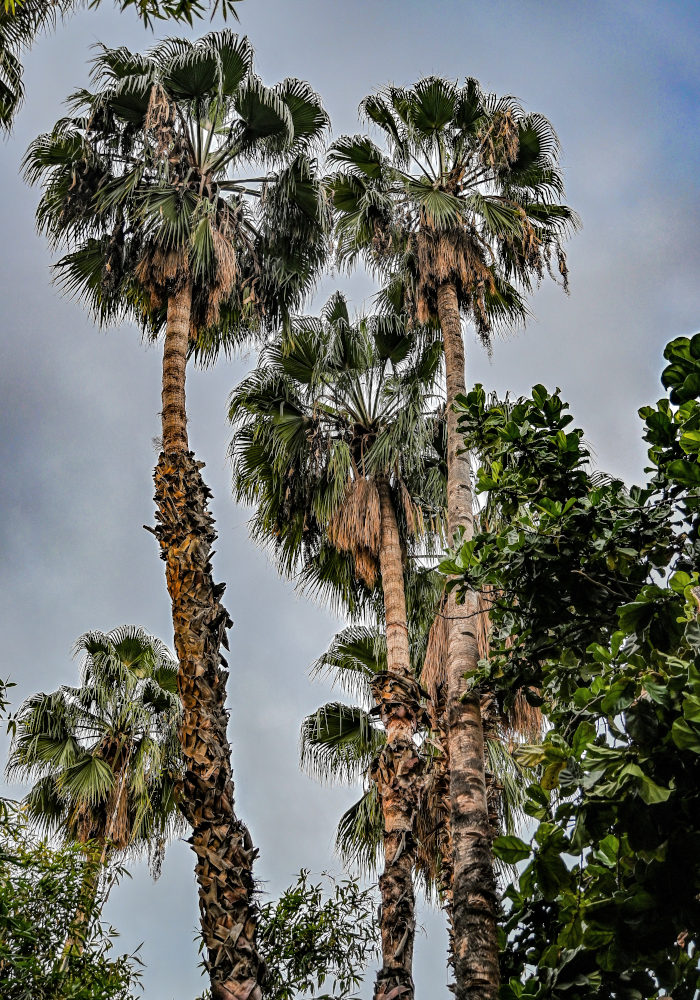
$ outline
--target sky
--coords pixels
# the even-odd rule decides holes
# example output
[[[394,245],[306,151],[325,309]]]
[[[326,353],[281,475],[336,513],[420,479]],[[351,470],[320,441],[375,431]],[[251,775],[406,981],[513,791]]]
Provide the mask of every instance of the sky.
[[[422,75],[475,76],[487,90],[516,95],[527,108],[549,116],[561,139],[567,202],[581,214],[584,228],[569,243],[570,296],[550,282],[532,296],[528,327],[496,342],[490,359],[467,330],[467,383],[522,395],[535,383],[561,388],[601,467],[631,482],[642,480],[645,455],[636,409],[659,398],[663,344],[699,330],[700,177],[700,14],[697,3],[672,0],[371,0],[243,0],[239,30],[249,35],[266,84],[290,75],[308,79],[325,100],[335,135],[361,130],[356,108],[363,97],[385,83],[410,84]],[[98,11],[83,11],[39,41],[26,58],[27,101],[11,137],[1,143],[0,227],[3,235],[0,370],[0,580],[1,675],[14,680],[13,701],[77,679],[70,648],[82,632],[135,623],[172,644],[170,609],[155,541],[141,526],[153,523],[152,479],[159,430],[160,354],[131,327],[97,331],[78,302],[65,300],[51,283],[51,254],[32,226],[38,195],[21,180],[19,165],[29,141],[56,122],[68,93],[87,82],[90,47],[99,41],[141,50],[155,41],[131,12],[120,14],[105,0]],[[256,361],[251,355],[188,374],[189,441],[205,465],[219,536],[214,566],[232,616],[229,699],[238,809],[261,852],[255,873],[269,899],[292,881],[299,870],[340,872],[333,846],[335,824],[359,789],[321,786],[298,769],[298,732],[302,717],[336,694],[307,673],[342,622],[296,593],[247,537],[248,512],[231,501],[226,404],[228,393]],[[160,881],[152,883],[144,866],[132,865],[132,877],[113,892],[107,912],[127,950],[142,944],[147,1000],[192,1000],[202,990],[195,939],[197,916],[192,854],[183,842],[170,846]],[[441,912],[422,904],[415,967],[417,997],[448,1000],[444,930]],[[369,305],[375,286],[363,272],[325,275],[308,310],[317,308],[336,286],[345,289],[356,308]],[[157,26],[156,36],[179,33],[173,26]],[[371,973],[361,997],[371,997]]]

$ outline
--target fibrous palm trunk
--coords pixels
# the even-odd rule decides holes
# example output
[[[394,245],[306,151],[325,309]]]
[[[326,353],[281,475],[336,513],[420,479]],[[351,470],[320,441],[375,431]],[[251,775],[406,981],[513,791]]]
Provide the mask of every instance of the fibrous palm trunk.
[[[379,880],[381,899],[381,930],[383,966],[376,977],[374,1000],[414,1000],[412,966],[415,930],[415,905],[413,874],[416,852],[415,823],[420,800],[422,763],[417,753],[413,737],[417,731],[421,709],[419,688],[411,670],[403,570],[403,558],[396,516],[389,483],[385,478],[377,482],[381,516],[380,539],[380,569],[385,608],[387,652],[387,673],[374,675],[372,688],[386,732],[386,743],[372,769],[372,777],[377,783],[383,816],[384,834],[384,870]]]
[[[197,858],[195,870],[199,888],[200,919],[213,1000],[261,1000],[264,967],[256,945],[256,911],[252,865],[256,854],[247,829],[236,817],[225,704],[227,671],[220,647],[228,647],[226,631],[232,623],[220,600],[226,585],[213,583],[211,568],[212,545],[216,537],[208,502],[211,495],[199,472],[203,466],[188,449],[185,401],[185,376],[191,305],[191,286],[185,285],[168,302],[166,342],[164,351],[162,404],[163,448],[154,475],[158,525],[155,530],[166,566],[166,579],[172,605],[175,645],[179,663],[178,688],[183,711],[180,733],[185,769],[180,801],[182,810],[192,829],[191,844]]]
[[[86,847],[85,852],[84,870],[80,890],[80,897],[63,949],[59,968],[63,973],[68,966],[71,955],[78,956],[82,955],[91,918],[94,912],[98,893],[101,873],[104,865],[104,859],[97,857],[95,851]]]
[[[453,962],[456,981],[455,993],[458,1000],[490,1000],[498,995],[499,975],[497,925],[497,898],[491,846],[491,830],[486,794],[484,736],[478,691],[469,688],[465,675],[476,668],[479,658],[476,628],[477,599],[475,594],[467,593],[464,603],[458,606],[452,591],[446,604],[450,623],[447,664],[447,737],[450,768],[450,837],[452,849],[452,920]],[[447,431],[448,473],[447,490],[448,532],[451,540],[461,527],[467,539],[472,536],[473,514],[469,461],[459,437],[454,403],[458,394],[465,392],[465,363],[458,298],[454,284],[447,282],[438,288],[438,313],[444,341],[447,391]]]

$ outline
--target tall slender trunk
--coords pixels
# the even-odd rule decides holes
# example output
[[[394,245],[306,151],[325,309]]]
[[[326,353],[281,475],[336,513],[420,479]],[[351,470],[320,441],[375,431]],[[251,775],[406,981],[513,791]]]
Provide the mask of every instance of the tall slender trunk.
[[[108,865],[115,824],[119,809],[126,785],[128,758],[122,760],[117,781],[117,793],[105,828],[102,835],[96,839],[96,843],[101,845],[99,855],[86,844],[84,845],[85,869],[82,882],[80,899],[64,945],[60,969],[65,972],[71,955],[79,955],[83,953],[85,939],[98,892],[101,875]],[[106,761],[114,772],[114,761]]]
[[[465,674],[476,668],[479,658],[475,618],[477,607],[476,595],[468,592],[463,605],[458,605],[452,592],[446,605],[450,621],[447,666],[447,721],[450,768],[450,810],[453,871],[452,876],[452,903],[453,961],[456,980],[456,1000],[493,1000],[499,991],[499,971],[497,925],[497,897],[491,846],[491,831],[486,794],[484,738],[478,691],[469,689]],[[447,393],[448,534],[451,540],[459,528],[463,528],[467,539],[473,531],[473,512],[469,461],[459,437],[454,403],[457,395],[465,392],[465,362],[458,300],[455,285],[448,282],[438,288],[438,313],[444,341]]]
[[[379,880],[381,899],[381,916],[380,923],[383,965],[377,976],[374,994],[375,1000],[414,1000],[412,969],[415,930],[415,904],[413,877],[416,851],[415,822],[421,792],[420,777],[422,766],[413,738],[417,730],[421,709],[419,688],[411,670],[401,542],[389,481],[383,477],[377,482],[381,518],[379,559],[385,611],[387,651],[387,672],[374,676],[372,688],[386,732],[386,743],[372,771],[372,776],[377,783],[383,815],[385,868]]]
[[[98,859],[94,852],[85,851],[85,867],[82,879],[79,901],[64,944],[59,970],[64,973],[67,968],[71,955],[79,956],[84,952],[85,941],[98,892],[101,873],[104,865],[102,858]]]
[[[192,829],[191,845],[197,857],[195,872],[199,888],[200,917],[207,969],[210,975],[212,1000],[262,1000],[263,963],[256,945],[256,915],[252,864],[257,854],[246,827],[236,818],[225,700],[227,673],[221,647],[228,648],[226,630],[233,624],[220,600],[226,585],[213,583],[211,568],[212,545],[216,537],[208,502],[211,495],[199,472],[203,466],[188,449],[185,403],[185,377],[192,289],[187,285],[169,300],[163,366],[163,447],[154,475],[157,526],[155,530],[166,566],[166,581],[172,604],[175,645],[179,663],[178,688],[183,711],[180,733],[185,769],[181,798],[181,808]]]

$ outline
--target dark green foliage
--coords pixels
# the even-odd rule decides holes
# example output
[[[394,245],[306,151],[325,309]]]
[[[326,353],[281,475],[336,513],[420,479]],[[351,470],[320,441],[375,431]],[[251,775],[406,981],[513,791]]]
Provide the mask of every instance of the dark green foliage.
[[[257,369],[231,393],[229,415],[236,432],[230,447],[236,498],[257,506],[250,526],[254,538],[271,548],[283,573],[298,575],[299,586],[357,617],[377,595],[379,523],[378,479],[389,479],[400,529],[409,553],[430,551],[439,541],[444,491],[442,414],[433,404],[441,357],[440,345],[431,330],[407,331],[405,317],[397,314],[352,318],[343,294],[333,293],[319,317],[300,317],[293,322],[286,336],[263,348]]]
[[[320,1000],[339,1000],[353,996],[362,982],[365,967],[378,952],[378,935],[374,923],[375,901],[371,890],[361,888],[355,879],[336,881],[327,876],[329,892],[324,893],[323,883],[312,884],[309,880],[309,871],[302,870],[295,885],[288,888],[276,902],[271,902],[261,907],[259,921],[259,937],[260,947],[267,965],[266,1000],[290,1000],[302,995],[310,995]]]
[[[138,956],[112,954],[116,930],[101,923],[100,914],[106,886],[94,902],[85,887],[87,867],[83,852],[75,845],[65,845],[57,849],[33,838],[16,813],[0,829],[0,977],[3,1000],[127,1000],[138,990]],[[62,954],[77,908],[89,906],[89,916],[81,953],[68,956],[62,968]],[[119,873],[113,869],[112,879]]]
[[[499,591],[491,609],[493,656],[479,668],[505,704],[519,687],[541,704],[551,728],[541,746],[522,747],[515,755],[534,772],[526,810],[538,824],[531,845],[513,838],[497,839],[494,850],[504,860],[526,863],[508,892],[502,944],[503,997],[641,1000],[671,993],[676,1000],[693,997],[700,983],[696,950],[700,927],[700,634],[696,516],[700,467],[694,434],[700,421],[700,338],[679,338],[667,346],[663,381],[671,397],[641,411],[654,475],[648,487],[626,489],[622,482],[590,472],[581,430],[571,430],[562,400],[537,385],[531,399],[488,405],[479,386],[463,400],[466,443],[485,455],[477,487],[488,494],[486,526],[443,567],[479,588],[488,583]],[[488,530],[488,509],[506,513],[506,526]]]
[[[329,121],[317,95],[304,82],[291,78],[267,88],[253,70],[253,51],[248,39],[225,29],[196,40],[168,38],[143,55],[103,46],[93,62],[90,90],[79,90],[68,99],[71,114],[33,142],[24,160],[27,181],[43,185],[36,221],[51,243],[68,250],[56,265],[57,280],[65,292],[81,297],[102,324],[132,318],[154,337],[163,327],[169,298],[187,282],[192,287],[191,348],[204,362],[212,360],[220,348],[229,349],[256,329],[279,322],[311,287],[325,252],[322,209],[313,154]]]
[[[84,7],[97,8],[101,0],[28,0],[6,0],[0,11],[0,131],[10,131],[15,116],[24,99],[23,68],[20,60],[23,52],[29,49],[41,32],[54,29],[58,19]],[[215,0],[211,3],[203,3],[199,0],[117,0],[118,8],[123,11],[132,6],[146,26],[152,26],[156,20],[170,19],[191,24],[210,10],[212,17],[220,11],[225,21],[229,16],[238,19],[235,5],[241,0]]]
[[[57,849],[33,837],[22,813],[14,803],[0,799],[0,980],[4,1000],[129,1000],[138,984],[138,955],[110,955],[117,932],[101,923],[101,909],[108,889],[125,871],[115,866],[109,878],[94,895],[100,867],[98,848],[90,861],[86,861],[85,847],[67,844]],[[77,910],[87,915],[81,932],[82,950],[63,957],[65,943],[73,931]],[[0,682],[0,717],[6,714],[8,683]]]
[[[342,136],[331,145],[329,160],[337,168],[328,185],[336,212],[339,259],[351,265],[360,257],[390,280],[382,300],[409,306],[422,323],[436,316],[438,287],[445,282],[454,282],[461,307],[470,317],[486,343],[493,331],[524,320],[528,312],[523,295],[547,273],[568,279],[563,241],[578,225],[577,215],[559,200],[564,195],[558,139],[550,123],[542,115],[526,113],[514,98],[486,93],[475,79],[467,78],[463,84],[431,75],[406,88],[388,85],[364,100],[359,108],[369,125],[379,131],[383,147],[364,135]]]
[[[460,422],[468,445],[483,457],[477,476],[476,492],[487,495],[483,519],[488,525],[492,510],[500,513],[497,529],[478,532],[442,569],[467,577],[480,587],[491,585],[497,594],[485,596],[491,603],[493,634],[490,674],[511,697],[517,687],[539,687],[542,682],[542,662],[565,651],[581,658],[591,641],[598,641],[617,627],[617,607],[634,599],[642,586],[650,582],[652,570],[665,568],[681,543],[674,533],[668,505],[657,502],[653,489],[626,488],[620,480],[586,471],[590,456],[580,429],[570,430],[571,417],[557,393],[550,394],[541,386],[534,387],[532,399],[488,404],[482,386],[478,386],[463,399],[464,414]]]
[[[42,833],[57,834],[64,842],[100,842],[103,862],[107,862],[117,853],[149,853],[156,874],[159,870],[166,843],[183,828],[174,792],[183,770],[177,732],[181,712],[176,690],[177,667],[165,645],[135,626],[122,626],[108,633],[90,632],[76,640],[75,654],[83,653],[80,686],[63,686],[51,693],[38,693],[25,700],[12,720],[13,739],[7,771],[34,782],[22,805],[27,817]]]

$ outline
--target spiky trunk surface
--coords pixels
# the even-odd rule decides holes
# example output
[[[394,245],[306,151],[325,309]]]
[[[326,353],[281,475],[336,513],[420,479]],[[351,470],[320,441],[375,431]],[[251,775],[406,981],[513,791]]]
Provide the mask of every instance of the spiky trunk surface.
[[[383,479],[378,482],[381,518],[380,539],[380,568],[384,599],[387,647],[387,673],[375,675],[372,688],[386,731],[386,743],[372,770],[372,777],[377,783],[383,816],[384,834],[384,870],[379,880],[381,899],[381,932],[383,965],[377,976],[374,994],[375,1000],[414,1000],[412,969],[415,930],[415,904],[413,877],[416,850],[415,823],[420,800],[422,764],[412,737],[417,732],[421,710],[419,688],[411,671],[403,568],[403,558],[395,510],[388,480]]]
[[[199,472],[203,466],[187,448],[185,401],[185,372],[191,291],[187,287],[170,301],[163,364],[163,448],[154,475],[157,525],[155,531],[166,566],[166,580],[172,606],[175,646],[179,664],[178,689],[183,711],[180,734],[185,770],[179,805],[192,829],[191,844],[197,858],[195,870],[199,891],[200,919],[213,1000],[261,1000],[264,966],[256,945],[256,910],[252,865],[257,854],[246,827],[236,818],[225,700],[227,673],[221,647],[228,648],[226,630],[233,624],[220,600],[226,585],[213,583],[211,568],[212,545],[216,536],[208,504],[211,494]]]
[[[499,988],[497,921],[497,902],[485,777],[484,737],[478,692],[469,688],[465,675],[477,667],[479,656],[475,616],[477,609],[476,595],[468,593],[463,605],[457,605],[453,591],[448,600],[447,611],[450,621],[447,666],[447,738],[450,767],[450,830],[452,845],[452,917],[453,963],[456,980],[455,993],[457,1000],[491,1000],[497,996]],[[458,300],[455,285],[446,282],[438,289],[438,313],[444,340],[447,390],[447,430],[448,472],[447,495],[449,538],[453,538],[459,528],[463,528],[467,539],[472,536],[473,514],[469,461],[459,437],[454,403],[457,395],[465,392],[465,362]]]
[[[264,967],[256,947],[256,912],[252,866],[256,853],[246,828],[236,817],[225,704],[227,675],[220,647],[227,647],[226,630],[232,623],[220,600],[225,585],[213,583],[210,559],[216,534],[208,507],[210,493],[199,472],[203,465],[189,452],[167,454],[161,453],[154,477],[158,524],[156,531],[166,565],[167,584],[172,603],[175,645],[179,663],[178,688],[182,706],[181,739],[185,768],[180,807],[192,829],[191,844],[197,858],[195,872],[199,888],[200,916],[213,1000],[260,1000]]]

